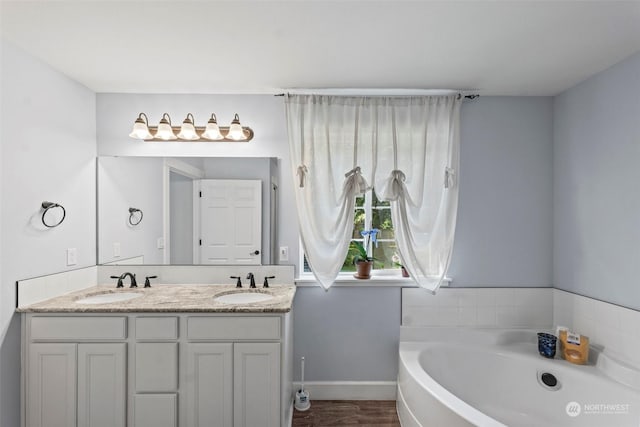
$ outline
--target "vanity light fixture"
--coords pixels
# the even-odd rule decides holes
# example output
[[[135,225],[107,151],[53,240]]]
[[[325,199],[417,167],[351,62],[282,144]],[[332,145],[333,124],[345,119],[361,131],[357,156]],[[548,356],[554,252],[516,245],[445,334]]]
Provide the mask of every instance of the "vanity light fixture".
[[[230,126],[226,127],[222,127],[218,125],[216,116],[213,112],[206,126],[195,126],[195,120],[193,114],[188,113],[181,126],[177,127],[172,126],[170,117],[168,113],[164,113],[158,125],[159,126],[149,126],[147,117],[145,113],[140,113],[134,124],[133,129],[129,136],[135,139],[147,141],[171,141],[175,140],[188,141],[204,140],[211,141],[231,142],[248,141],[253,140],[254,133],[252,129],[248,127],[243,127],[240,122],[239,115],[235,114]]]

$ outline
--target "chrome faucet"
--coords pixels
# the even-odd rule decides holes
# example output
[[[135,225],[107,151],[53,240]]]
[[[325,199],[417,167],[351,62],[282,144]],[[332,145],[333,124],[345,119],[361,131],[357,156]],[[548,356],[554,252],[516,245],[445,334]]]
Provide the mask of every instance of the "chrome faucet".
[[[247,276],[247,277],[245,278],[250,280],[250,288],[256,288],[255,280],[254,275],[254,274],[250,272]]]
[[[137,286],[137,284],[135,274],[133,274],[129,272],[125,272],[120,276],[109,276],[114,279],[118,279],[117,284],[117,288],[123,288],[123,279],[129,276],[131,280],[130,284],[130,288],[138,287]]]

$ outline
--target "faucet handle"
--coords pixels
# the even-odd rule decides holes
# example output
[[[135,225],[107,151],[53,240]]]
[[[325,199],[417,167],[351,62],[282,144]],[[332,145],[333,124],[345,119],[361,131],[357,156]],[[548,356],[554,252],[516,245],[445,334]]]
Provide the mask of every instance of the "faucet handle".
[[[276,277],[274,276],[265,276],[263,286],[265,288],[269,288],[268,278],[269,279],[273,279]]]
[[[239,276],[230,276],[231,279],[237,279],[236,286],[236,288],[242,288],[241,277]]]
[[[110,276],[110,278],[114,279],[118,279],[117,284],[117,288],[121,288],[123,287],[122,278],[119,276]]]
[[[145,282],[144,287],[146,288],[151,288],[150,279],[154,279],[158,277],[159,276],[155,275],[153,276],[146,276],[145,278]]]
[[[246,278],[250,280],[250,288],[256,288],[255,282],[255,278],[253,273],[251,272],[249,272]]]

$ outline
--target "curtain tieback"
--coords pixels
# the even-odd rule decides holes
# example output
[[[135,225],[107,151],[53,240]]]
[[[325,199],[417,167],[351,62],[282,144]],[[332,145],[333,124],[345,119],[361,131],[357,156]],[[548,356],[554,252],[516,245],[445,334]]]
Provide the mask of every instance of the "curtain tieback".
[[[367,183],[361,173],[361,167],[357,166],[345,174],[345,189],[348,189],[355,195],[361,194],[367,191],[368,187]]]
[[[395,169],[391,172],[386,184],[382,195],[382,199],[388,201],[397,201],[403,191],[403,184],[406,179],[406,175],[400,170]]]
[[[308,169],[306,165],[303,164],[297,167],[297,174],[299,178],[299,186],[300,188],[304,188],[306,180],[306,176],[308,172]]]
[[[447,167],[445,168],[444,183],[444,188],[447,189],[453,187],[455,183],[455,171],[453,168]]]

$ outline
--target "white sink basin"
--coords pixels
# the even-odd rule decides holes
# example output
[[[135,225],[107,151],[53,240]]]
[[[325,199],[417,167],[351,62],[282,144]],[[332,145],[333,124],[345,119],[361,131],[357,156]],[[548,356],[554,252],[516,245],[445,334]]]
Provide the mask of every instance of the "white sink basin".
[[[104,304],[127,301],[144,295],[142,293],[130,292],[118,292],[116,293],[108,293],[95,295],[74,301],[77,303],[80,304]]]
[[[226,294],[214,298],[215,301],[226,304],[247,304],[265,302],[275,298],[271,295],[266,293],[252,292],[244,292],[240,291]]]

